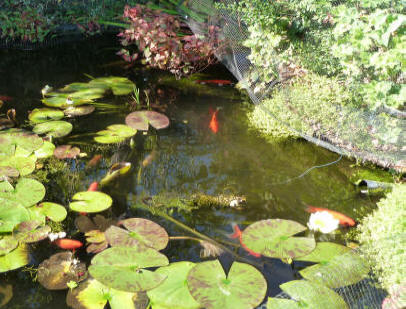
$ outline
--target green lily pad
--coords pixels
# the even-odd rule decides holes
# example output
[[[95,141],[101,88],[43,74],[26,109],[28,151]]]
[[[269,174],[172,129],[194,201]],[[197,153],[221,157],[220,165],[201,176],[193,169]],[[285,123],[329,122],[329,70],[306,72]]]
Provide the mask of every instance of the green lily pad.
[[[53,120],[59,120],[63,118],[64,116],[64,112],[60,110],[47,108],[35,108],[29,115],[28,117],[31,123],[41,123]]]
[[[64,110],[64,114],[69,117],[83,116],[92,113],[95,109],[95,107],[91,105],[81,105],[83,106],[71,107]]]
[[[46,225],[45,226],[41,226],[42,223],[38,221],[25,221],[20,224],[17,229],[15,236],[19,241],[19,242],[28,243],[32,243],[40,241],[48,237],[48,235],[51,231],[50,227]]]
[[[209,261],[197,264],[195,267],[191,269],[187,277],[187,283],[190,293],[197,302],[205,308],[239,309],[248,308],[246,309],[254,308],[260,304],[264,298],[267,290],[267,284],[265,279],[261,273],[254,267],[245,263],[234,262],[227,276],[226,276],[219,260],[214,261]]]
[[[351,251],[351,249],[345,246],[340,245],[335,243],[327,242],[318,242],[315,249],[309,254],[295,259],[297,261],[305,261],[319,263],[326,263],[336,256]]]
[[[68,288],[67,283],[71,281],[74,281],[78,283],[86,279],[85,272],[86,274],[86,267],[85,263],[74,263],[73,254],[69,251],[65,251],[53,255],[48,259],[44,260],[38,267],[37,278],[38,282],[48,290],[63,290]]]
[[[10,185],[0,184],[0,200],[7,200],[18,204],[24,207],[29,207],[33,205],[42,200],[45,195],[45,187],[39,182],[33,179],[27,178],[21,178],[16,185],[15,189]]]
[[[60,145],[62,146],[58,146],[54,151],[54,156],[59,159],[73,159],[77,157],[80,153],[80,149],[77,147],[73,147],[70,145]]]
[[[91,230],[86,233],[85,234],[86,238],[86,242],[88,243],[86,250],[89,253],[98,253],[108,248],[108,244],[105,237],[105,233],[99,230]]]
[[[52,107],[65,109],[71,106],[78,106],[86,104],[93,102],[91,99],[83,99],[75,98],[71,104],[68,104],[67,101],[69,94],[60,94],[52,93],[55,95],[42,99],[42,103],[47,106]]]
[[[82,191],[84,192],[79,192],[74,195],[72,199],[74,200],[69,206],[71,210],[78,212],[93,213],[100,212],[105,210],[109,208],[112,204],[112,200],[110,196],[104,193],[95,191]]]
[[[352,251],[350,251],[343,254],[337,255],[327,261],[322,262],[322,263],[310,266],[300,271],[302,277],[309,280],[323,285],[330,288],[337,288],[357,283],[367,276],[369,272],[369,268],[368,266],[359,255]]]
[[[44,202],[29,208],[29,211],[45,218],[47,218],[46,217],[55,222],[60,222],[64,220],[66,218],[67,214],[65,207],[59,204],[48,202]]]
[[[270,257],[284,259],[291,259],[307,255],[308,254],[315,249],[316,244],[314,238],[304,237],[291,237],[294,235],[304,231],[308,228],[294,221],[278,219],[270,219],[256,222],[247,227],[242,234],[242,241],[248,248],[257,253]]]
[[[5,255],[0,256],[0,273],[5,272],[12,270],[17,269],[26,265],[29,261],[29,256],[27,247],[23,244],[21,244],[15,249],[9,253]]]
[[[65,87],[64,87],[60,89],[60,91],[72,93],[71,92],[81,91],[86,90],[92,88],[98,88],[104,91],[105,91],[110,88],[109,87],[108,85],[101,85],[103,84],[97,85],[92,84],[90,83],[77,82],[66,85]]]
[[[31,132],[19,129],[9,129],[4,131],[0,131],[0,154],[9,155],[14,155],[15,149],[18,146],[25,149],[30,153],[40,148],[43,144],[43,140],[38,135]]]
[[[138,132],[137,131],[130,127],[126,125],[118,124],[114,124],[116,125],[112,125],[108,126],[106,130],[103,130],[96,133],[97,135],[94,139],[96,142],[105,144],[114,143],[119,143],[132,136],[136,134]]]
[[[18,241],[15,237],[7,235],[5,236],[0,237],[0,256],[3,255],[7,254],[13,250],[18,246]]]
[[[122,229],[116,226],[112,226],[106,230],[105,235],[107,242],[112,246],[130,247],[136,245],[143,245],[158,250],[162,250],[167,246],[169,239],[168,235],[164,228],[152,221],[140,218],[130,218],[119,222],[119,224],[124,226],[127,230]]]
[[[95,279],[88,279],[76,288],[69,291],[67,297],[67,302],[68,306],[77,309],[104,309],[108,301],[111,309],[136,309],[133,298],[137,299],[137,293],[126,292],[107,287]]]
[[[5,177],[18,177],[19,175],[19,171],[16,169],[12,167],[8,166],[0,166],[0,179],[4,178]]]
[[[158,268],[155,272],[167,276],[167,279],[157,287],[147,292],[148,297],[149,297],[153,308],[169,309],[173,308],[184,309],[196,309],[201,307],[191,295],[186,284],[187,276],[189,272],[196,264],[186,261],[173,263],[168,266]]]
[[[150,125],[158,130],[168,127],[170,122],[168,117],[163,114],[153,111],[137,111],[131,113],[126,117],[125,121],[127,125],[137,130],[147,131]]]
[[[17,156],[1,156],[0,154],[0,166],[5,167],[9,167],[13,168],[17,170],[21,176],[25,176],[30,174],[35,170],[35,166],[37,159],[36,155],[32,155],[27,157]]]
[[[297,309],[301,308],[324,309],[328,308],[331,309],[346,309],[348,307],[344,300],[336,293],[332,290],[314,282],[310,282],[305,280],[295,280],[279,285],[281,289],[292,297],[292,300],[275,298],[268,298],[267,308],[278,309]]]
[[[47,122],[38,124],[33,128],[33,132],[34,132],[38,134],[46,134],[47,136],[51,136],[56,138],[63,137],[67,135],[71,132],[73,128],[72,124],[66,121],[51,121]]]
[[[41,148],[37,149],[34,153],[37,158],[47,158],[52,157],[53,154],[55,149],[55,145],[51,142],[47,141],[44,141],[44,143]]]
[[[162,274],[156,273],[145,268],[164,266],[170,264],[166,256],[151,248],[134,246],[135,247],[112,247],[98,254],[92,259],[92,263],[89,269],[90,274],[97,280],[109,287],[123,291],[134,292],[146,291],[155,288],[165,280],[166,276]]]
[[[92,79],[89,83],[89,85],[96,87],[106,87],[110,88],[114,95],[125,95],[130,94],[133,90],[135,86],[133,82],[128,79],[123,77],[110,76],[108,77],[104,77]]]
[[[23,207],[15,202],[4,200],[0,197],[0,233],[8,232],[12,232],[15,226],[22,222],[29,220],[30,218],[29,214],[26,208]]]

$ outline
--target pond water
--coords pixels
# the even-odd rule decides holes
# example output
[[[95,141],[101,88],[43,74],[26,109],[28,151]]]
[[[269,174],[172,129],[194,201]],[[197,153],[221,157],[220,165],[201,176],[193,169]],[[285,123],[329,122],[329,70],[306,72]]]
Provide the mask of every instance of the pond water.
[[[171,120],[170,128],[145,135],[138,134],[133,149],[127,143],[111,146],[100,146],[93,143],[91,133],[101,130],[110,124],[124,123],[124,118],[132,110],[127,98],[109,97],[98,101],[112,104],[118,108],[98,108],[95,113],[72,121],[74,129],[70,136],[57,140],[57,144],[72,144],[80,147],[88,157],[68,161],[61,171],[50,172],[44,179],[47,190],[46,200],[67,205],[75,192],[87,190],[89,184],[102,178],[113,163],[123,161],[132,162],[132,171],[105,188],[105,192],[111,195],[114,201],[113,210],[105,214],[115,216],[137,216],[151,218],[166,228],[171,237],[189,234],[172,223],[143,209],[137,207],[146,197],[166,193],[187,198],[198,192],[210,195],[229,194],[245,197],[247,202],[241,209],[206,207],[188,212],[172,209],[168,211],[173,217],[199,232],[220,240],[233,241],[226,235],[232,232],[231,224],[236,223],[243,227],[258,220],[272,218],[292,219],[306,225],[309,215],[305,210],[307,204],[335,209],[357,219],[359,209],[371,209],[376,201],[358,191],[350,180],[354,162],[344,159],[333,165],[313,170],[302,177],[296,178],[309,168],[336,160],[338,155],[301,140],[270,143],[249,128],[246,117],[247,99],[230,87],[205,86],[188,89],[188,83],[172,81],[166,74],[140,67],[127,69],[116,63],[119,59],[115,54],[116,41],[102,39],[84,43],[65,45],[54,49],[31,52],[0,51],[0,94],[15,98],[6,104],[6,108],[15,108],[20,126],[27,126],[27,112],[42,105],[40,91],[47,83],[57,88],[69,83],[88,80],[84,73],[95,77],[113,75],[130,77],[142,90],[148,90],[153,101],[158,104],[169,104],[165,111]],[[0,275],[0,282],[12,284],[14,296],[6,308],[66,308],[66,291],[49,292],[33,280],[36,274],[27,267],[23,271],[19,270]],[[267,276],[269,296],[280,292],[278,285],[298,277],[296,264],[292,266],[273,259],[256,259],[240,249],[237,254],[255,264]],[[200,261],[200,246],[189,240],[173,240],[163,252],[173,261],[185,260]],[[31,266],[36,266],[43,260],[59,250],[45,240],[31,247]],[[218,114],[219,129],[216,134],[208,128],[211,118],[210,109],[220,108]],[[83,236],[77,233],[73,223],[74,214],[70,214],[65,222],[68,234],[83,241]],[[215,67],[208,74],[211,79],[231,79],[223,67]],[[96,168],[87,168],[88,161],[96,154],[102,154],[101,164]],[[220,259],[226,269],[234,258],[226,255]],[[343,243],[343,236],[336,235],[324,239]],[[91,261],[83,250],[79,250],[78,255],[82,260]]]

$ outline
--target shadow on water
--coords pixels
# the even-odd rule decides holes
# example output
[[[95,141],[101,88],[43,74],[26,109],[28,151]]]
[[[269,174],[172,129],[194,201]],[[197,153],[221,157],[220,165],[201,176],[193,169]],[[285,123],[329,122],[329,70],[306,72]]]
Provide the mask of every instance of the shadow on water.
[[[126,214],[153,218],[167,229],[170,235],[185,235],[184,231],[171,223],[132,206],[144,197],[169,192],[185,197],[197,192],[213,195],[229,193],[246,197],[247,203],[242,210],[230,208],[203,208],[187,213],[174,212],[172,216],[200,232],[215,238],[227,239],[227,233],[231,233],[231,223],[237,223],[242,227],[257,220],[272,218],[293,219],[305,225],[309,216],[304,210],[307,204],[335,209],[354,217],[358,207],[373,207],[373,202],[367,197],[361,196],[349,180],[352,172],[350,168],[351,162],[345,159],[333,165],[312,171],[303,177],[289,181],[311,167],[336,160],[338,155],[303,141],[289,141],[269,143],[248,128],[243,101],[236,92],[231,100],[220,96],[186,95],[179,91],[166,112],[171,119],[171,126],[167,129],[148,136],[137,135],[135,151],[125,144],[108,147],[85,144],[92,140],[85,134],[100,130],[110,124],[123,122],[130,109],[123,98],[108,98],[104,100],[122,107],[105,112],[97,112],[84,118],[73,121],[74,129],[71,136],[57,143],[76,143],[89,154],[87,158],[69,161],[64,174],[58,174],[46,183],[48,195],[47,200],[67,204],[74,192],[86,190],[89,184],[102,177],[113,162],[128,161],[132,163],[132,173],[105,189],[114,199],[114,215]],[[108,39],[61,46],[55,49],[32,52],[20,52],[0,50],[0,94],[15,98],[5,106],[16,108],[20,124],[24,126],[28,111],[40,105],[40,89],[48,84],[57,88],[72,82],[88,80],[83,73],[98,77],[109,75],[127,76],[141,88],[148,87],[159,80],[156,73],[143,68],[128,70],[113,64],[119,60],[111,46],[118,46],[115,40]],[[49,292],[34,281],[27,269],[0,275],[0,281],[13,284],[14,297],[6,308],[66,308],[65,291]],[[262,271],[267,277],[270,296],[280,292],[278,285],[296,277],[296,269],[279,261],[268,259],[255,259],[240,250],[239,254],[252,260],[255,265],[261,264]],[[171,261],[182,260],[200,261],[200,248],[193,242],[186,240],[172,241],[164,251]],[[56,252],[56,248],[44,241],[35,247],[32,254],[32,265],[36,266],[45,258]],[[219,130],[216,135],[208,128],[211,116],[209,109],[221,108],[218,114]],[[103,160],[97,169],[86,170],[86,162],[95,154],[103,154]],[[231,256],[224,256],[221,261],[226,269],[232,264]],[[67,219],[68,231],[75,233],[72,217]],[[150,162],[143,167],[142,162],[150,155]]]

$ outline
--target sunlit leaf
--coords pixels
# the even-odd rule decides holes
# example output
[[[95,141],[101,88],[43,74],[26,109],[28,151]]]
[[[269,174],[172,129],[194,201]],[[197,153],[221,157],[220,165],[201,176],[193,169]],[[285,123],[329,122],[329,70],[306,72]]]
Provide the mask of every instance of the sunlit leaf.
[[[70,209],[77,212],[94,213],[103,211],[109,208],[112,204],[112,200],[110,196],[104,193],[95,191],[86,191],[82,192],[77,192],[72,198],[73,202],[69,204]]]
[[[103,130],[96,133],[97,135],[94,139],[96,142],[105,144],[114,143],[119,143],[130,137],[136,135],[137,131],[130,127],[126,125],[120,124],[114,124],[116,125],[112,125],[108,126],[106,130]]]
[[[36,108],[29,114],[28,119],[33,123],[40,123],[49,121],[54,120],[58,120],[63,119],[64,115],[63,111],[57,109],[43,108]]]
[[[297,258],[295,258],[295,260],[300,261],[305,261],[319,263],[326,263],[336,256],[351,251],[351,249],[345,246],[329,242],[318,242],[315,249],[309,254],[308,255]]]
[[[3,255],[7,254],[11,251],[15,249],[18,245],[18,241],[15,237],[8,235],[0,237],[0,256]]]
[[[54,152],[55,148],[55,146],[53,143],[46,141],[44,141],[44,143],[41,148],[38,149],[34,152],[37,158],[48,158],[52,156]]]
[[[95,109],[95,107],[91,105],[82,105],[84,106],[71,107],[64,110],[64,114],[69,117],[83,116],[92,113]]]
[[[27,245],[19,245],[18,247],[9,253],[5,255],[0,256],[0,273],[5,272],[12,270],[17,269],[24,266],[29,263],[29,257],[28,250],[26,246]]]
[[[29,220],[30,218],[29,214],[26,208],[14,202],[6,200],[2,200],[0,197],[0,232],[12,232],[15,226],[22,222]]]
[[[73,127],[72,124],[66,121],[48,121],[50,122],[46,122],[38,124],[33,128],[33,132],[37,133],[38,134],[45,134],[49,136],[57,138],[62,137],[67,135],[71,132]]]
[[[15,237],[20,241],[18,242],[28,243],[32,243],[40,241],[48,237],[48,235],[51,231],[50,227],[46,225],[45,226],[41,226],[42,222],[31,220],[33,221],[27,221],[23,222],[19,225],[15,234]]]
[[[137,111],[131,113],[127,116],[125,121],[127,125],[137,130],[147,131],[150,125],[158,130],[168,127],[170,122],[168,117],[163,114],[153,111]]]
[[[21,176],[25,176],[30,174],[35,170],[35,166],[37,159],[36,155],[32,155],[27,157],[16,156],[12,155],[13,156],[0,156],[0,166],[5,167],[9,167],[13,168],[17,170]]]
[[[16,203],[24,207],[29,207],[35,204],[43,199],[45,195],[45,187],[39,182],[33,179],[27,178],[20,178],[20,179],[15,187],[9,186],[6,190],[4,186],[0,186],[0,200],[8,200]]]
[[[4,131],[0,131],[0,154],[10,155],[14,155],[15,148],[18,146],[25,149],[29,152],[33,152],[41,147],[44,141],[38,135],[31,132],[20,129],[9,129]]]

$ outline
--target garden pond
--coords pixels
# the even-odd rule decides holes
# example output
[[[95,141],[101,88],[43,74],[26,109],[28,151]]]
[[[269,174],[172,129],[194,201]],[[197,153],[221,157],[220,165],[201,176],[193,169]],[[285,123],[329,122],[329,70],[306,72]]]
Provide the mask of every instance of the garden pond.
[[[333,209],[356,219],[373,210],[379,196],[363,193],[354,183],[366,175],[376,173],[343,158],[334,164],[304,172],[310,168],[338,160],[340,156],[302,140],[268,141],[250,127],[245,113],[250,107],[246,97],[229,85],[203,84],[202,80],[233,80],[228,71],[219,66],[185,80],[176,80],[170,75],[143,67],[126,68],[115,54],[115,43],[108,39],[92,39],[88,42],[60,46],[53,49],[24,52],[8,50],[0,51],[0,92],[4,102],[0,112],[4,116],[9,109],[14,109],[17,127],[36,132],[41,136],[52,135],[54,145],[71,145],[62,149],[61,159],[54,157],[36,160],[34,172],[20,180],[9,178],[12,186],[20,185],[21,204],[38,194],[34,185],[23,187],[29,177],[44,184],[47,193],[33,203],[45,201],[63,205],[67,212],[66,220],[58,222],[66,216],[60,207],[46,205],[55,212],[38,209],[47,206],[23,205],[34,207],[47,218],[45,226],[24,224],[19,220],[1,235],[19,235],[20,248],[8,251],[29,250],[22,267],[10,272],[2,261],[0,279],[0,307],[4,304],[6,308],[67,308],[67,282],[72,290],[81,288],[75,282],[88,277],[84,263],[93,267],[92,276],[100,281],[87,282],[93,289],[103,290],[107,281],[121,281],[119,266],[111,270],[84,247],[75,250],[79,270],[72,274],[65,270],[71,280],[64,280],[62,289],[55,289],[56,282],[61,280],[53,266],[72,260],[72,254],[63,250],[63,243],[54,244],[46,237],[51,232],[66,231],[66,238],[92,243],[96,256],[108,259],[128,259],[138,253],[127,248],[142,246],[132,240],[148,242],[148,237],[135,227],[141,225],[152,234],[152,243],[142,258],[151,260],[143,268],[165,266],[169,262],[187,261],[191,262],[214,261],[220,252],[220,262],[227,272],[230,267],[237,273],[249,263],[261,272],[245,270],[252,275],[241,279],[240,286],[252,280],[259,293],[242,308],[260,304],[265,295],[272,297],[281,292],[280,284],[301,278],[299,271],[309,264],[300,261],[291,263],[296,250],[304,250],[303,256],[314,250],[313,234],[305,229],[310,214],[305,210],[309,205]],[[108,84],[113,93],[97,96],[90,104],[96,108],[92,114],[53,121],[66,121],[73,126],[66,136],[60,126],[42,128],[42,117],[53,118],[52,114],[28,114],[33,110],[45,107],[41,101],[53,98],[44,87],[48,85],[56,90],[70,84],[73,89],[76,82]],[[275,229],[286,230],[285,240],[296,234],[308,240],[293,244],[293,254],[267,254],[260,244],[248,244],[255,231],[264,237],[273,233],[252,224],[259,221]],[[212,299],[207,300],[199,291],[199,278],[211,270],[194,268],[188,279],[193,297],[185,308],[197,308],[196,300],[205,307],[216,308],[216,292],[211,291]],[[108,293],[100,296],[98,308],[102,308],[107,301],[118,308],[135,295],[115,282]],[[129,124],[127,114],[149,108],[160,114],[134,116],[136,124],[156,127],[146,130],[99,133],[109,126]],[[315,234],[316,240],[345,245],[348,241],[345,235],[349,228],[342,227],[334,234]],[[88,201],[72,203],[73,197],[77,192],[86,192],[95,181],[107,196],[83,197],[76,195],[74,199]],[[245,234],[248,248],[230,235],[238,231],[235,225],[243,229],[250,225],[252,235]],[[76,102],[81,99],[60,92],[61,96],[47,105],[69,104],[69,100]],[[152,286],[161,279],[149,276],[152,272],[145,271],[144,281]],[[117,221],[128,230],[115,226],[108,237],[102,232]],[[119,92],[130,85],[124,77],[134,83],[139,91]],[[70,294],[68,302],[81,309],[76,298]],[[85,237],[83,232],[91,231],[90,225],[100,232]],[[139,292],[137,306],[142,309],[143,294]],[[48,259],[57,252],[66,252],[58,259]],[[162,297],[151,292],[148,296],[158,302]],[[216,264],[209,264],[213,273],[222,268]],[[11,195],[4,196],[3,185],[0,199],[12,200]],[[37,272],[38,265],[54,275]],[[127,218],[142,218],[155,221],[160,227],[151,222]],[[120,274],[107,279],[103,273]],[[184,264],[182,270],[189,269],[195,264]],[[222,247],[210,246],[211,239]],[[230,282],[224,279],[225,286],[234,280],[230,272]],[[99,79],[110,76],[121,77],[114,79]],[[125,247],[124,241],[129,241],[133,246]],[[30,236],[32,232],[34,242],[26,241]],[[283,221],[260,221],[279,218]],[[36,140],[27,140],[31,147]],[[46,238],[36,235],[39,230]],[[88,292],[88,299],[95,295]]]

